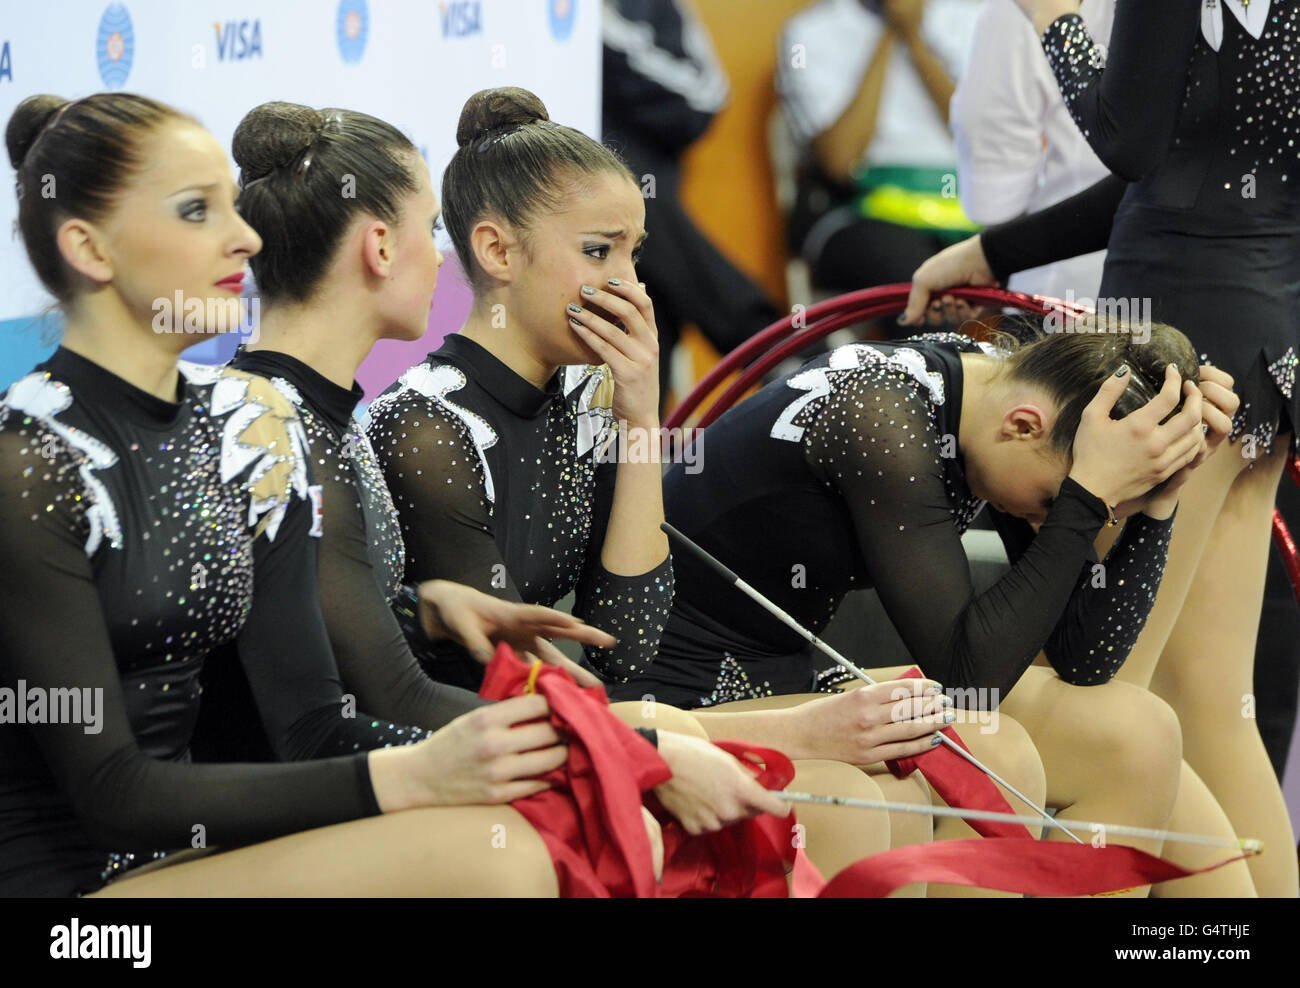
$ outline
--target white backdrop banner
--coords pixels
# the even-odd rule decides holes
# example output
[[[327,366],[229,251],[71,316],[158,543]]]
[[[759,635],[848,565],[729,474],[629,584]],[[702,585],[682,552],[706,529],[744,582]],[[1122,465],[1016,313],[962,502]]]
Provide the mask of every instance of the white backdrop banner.
[[[538,93],[554,119],[599,137],[600,75],[600,0],[172,0],[133,0],[106,4],[103,0],[6,1],[0,20],[0,118],[7,121],[17,103],[31,94],[50,93],[72,99],[105,89],[137,92],[168,102],[197,117],[228,148],[237,121],[254,105],[273,99],[361,110],[391,122],[407,133],[428,160],[437,189],[443,167],[455,149],[455,126],[463,101],[476,90],[514,84]],[[28,323],[51,302],[31,271],[19,241],[9,234],[0,241],[0,387],[30,367],[31,339],[13,340],[13,319]],[[12,232],[17,209],[11,179],[0,198],[0,229]]]

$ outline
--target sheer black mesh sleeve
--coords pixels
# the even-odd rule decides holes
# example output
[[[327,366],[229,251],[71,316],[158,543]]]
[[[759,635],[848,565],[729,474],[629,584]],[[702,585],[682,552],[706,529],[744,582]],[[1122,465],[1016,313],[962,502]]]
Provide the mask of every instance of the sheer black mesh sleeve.
[[[475,690],[482,680],[483,666],[462,647],[451,641],[430,641],[419,626],[413,584],[436,578],[460,583],[515,603],[522,599],[499,548],[484,477],[484,468],[467,427],[458,419],[428,403],[408,399],[380,400],[370,407],[366,422],[367,433],[384,473],[398,514],[406,551],[406,584],[392,607],[413,653],[427,675]]]
[[[467,427],[453,415],[429,404],[400,400],[371,408],[366,431],[381,465],[399,515],[407,555],[406,582],[416,583],[431,579],[451,580],[514,602],[523,600],[499,550],[481,462]]]
[[[487,703],[472,692],[432,680],[421,670],[380,584],[369,552],[365,525],[352,484],[334,474],[324,480],[325,529],[320,548],[321,603],[331,645],[345,686],[355,694],[358,706],[388,719],[436,730],[457,717]]]
[[[1118,671],[1136,643],[1151,610],[1163,573],[1175,516],[1159,521],[1140,513],[1127,518],[1119,537],[1101,562],[1093,549],[1081,568],[1072,595],[1054,630],[1042,649],[1061,679],[1075,685],[1094,685],[1109,681]],[[1016,562],[1035,538],[1031,526],[1022,520],[990,510],[1011,562]]]
[[[104,846],[135,851],[190,846],[195,824],[204,825],[211,846],[232,846],[378,813],[365,758],[359,755],[290,764],[254,765],[202,765],[153,759],[141,751],[128,720],[118,672],[89,560],[84,551],[84,521],[75,515],[80,493],[49,479],[56,471],[24,473],[23,440],[0,430],[0,589],[0,681],[11,688],[21,680],[31,689],[102,689],[102,729],[88,734],[82,724],[1,725],[0,731],[30,731],[54,780],[69,799],[87,836]],[[264,656],[301,638],[290,625],[286,634],[261,640],[258,654]],[[276,722],[297,742],[299,735],[289,728],[300,720],[287,701]],[[274,620],[269,603],[263,599],[258,625]],[[303,576],[281,562],[280,578]],[[281,529],[285,547],[294,524]]]
[[[994,690],[1005,696],[1051,636],[1071,598],[1094,539],[1107,516],[1101,501],[1067,478],[1040,531],[1003,576],[985,592],[976,596],[943,475],[940,439],[927,403],[913,384],[855,374],[841,382],[809,422],[802,438],[810,467],[844,498],[869,577],[898,633],[923,671],[948,687]]]
[[[1152,171],[1166,156],[1177,124],[1178,107],[1187,81],[1189,58],[1200,24],[1201,0],[1116,0],[1114,20],[1108,47],[1096,45],[1078,13],[1058,17],[1042,35],[1042,44],[1068,110],[1097,156],[1114,174],[1133,182]]]
[[[648,667],[656,655],[672,603],[674,583],[670,553],[656,568],[640,575],[626,576],[610,573],[600,560],[614,497],[617,462],[598,464],[591,539],[587,547],[586,564],[576,592],[574,613],[592,625],[616,636],[618,643],[607,649],[583,646],[587,659],[595,669],[608,679],[621,683]]]

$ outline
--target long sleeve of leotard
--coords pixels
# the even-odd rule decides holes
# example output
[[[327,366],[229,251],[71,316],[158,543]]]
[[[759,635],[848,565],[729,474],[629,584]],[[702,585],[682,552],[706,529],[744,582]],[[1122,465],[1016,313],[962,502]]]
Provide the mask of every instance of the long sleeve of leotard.
[[[621,683],[647,668],[655,658],[672,603],[674,586],[671,553],[654,569],[642,574],[627,576],[612,573],[602,564],[601,555],[613,504],[618,464],[611,461],[597,466],[591,539],[587,545],[586,564],[576,592],[574,614],[619,639],[617,644],[607,649],[587,647],[588,660],[609,679]]]
[[[1095,46],[1082,19],[1075,13],[1056,19],[1042,37],[1043,46],[1069,112],[1097,155],[1113,174],[1053,206],[989,227],[978,236],[991,270],[1001,283],[1014,273],[1106,248],[1115,216],[1129,183],[1151,172],[1167,155],[1177,123],[1179,101],[1186,86],[1188,60],[1199,25],[1197,0],[1118,0],[1109,48]]]
[[[452,414],[430,405],[416,414],[388,408],[372,437],[399,514],[408,554],[408,580],[419,581],[438,578],[458,582],[512,601],[524,600],[499,548],[483,466],[466,426]],[[584,647],[588,662],[603,676],[626,679],[630,667],[644,668],[653,657],[671,599],[671,563],[667,560],[649,573],[629,578],[608,573],[598,561],[612,500],[615,464],[598,465],[593,517],[587,546],[576,549],[584,553],[585,565],[577,590],[575,613],[618,638],[620,643],[608,649]],[[557,518],[534,518],[533,526],[570,524],[561,513]],[[393,428],[390,416],[403,418],[400,429]]]
[[[995,585],[976,595],[944,481],[940,439],[928,413],[928,405],[912,385],[894,381],[873,386],[877,401],[859,402],[854,388],[838,388],[804,432],[805,455],[811,468],[844,499],[869,578],[898,633],[925,673],[949,687],[995,689],[1004,697],[1049,640],[1064,669],[1079,660],[1080,642],[1105,638],[1108,607],[1080,604],[1075,618],[1086,628],[1082,636],[1057,630],[1075,595],[1087,590],[1080,573],[1095,560],[1093,542],[1107,516],[1103,502],[1067,477],[1039,530]],[[1126,586],[1109,590],[1115,594],[1134,589]],[[1146,593],[1133,593],[1133,606]]]
[[[407,727],[374,717],[346,698],[326,628],[318,585],[319,539],[308,535],[314,517],[311,501],[294,497],[274,540],[259,534],[254,546],[255,582],[252,607],[237,639],[238,651],[266,733],[278,758],[288,760],[319,758],[411,742],[426,735],[422,728]]]
[[[190,846],[196,824],[204,827],[211,846],[233,846],[378,813],[365,757],[358,754],[291,764],[209,765],[157,760],[141,751],[128,718],[119,675],[91,566],[78,535],[72,508],[78,493],[46,478],[55,472],[48,463],[24,477],[23,443],[13,432],[0,435],[0,557],[0,680],[11,687],[22,680],[29,690],[67,688],[102,690],[100,730],[89,734],[83,724],[30,724],[23,728],[32,734],[49,769],[92,840],[123,851]],[[273,597],[283,591],[286,580],[303,578],[302,560],[309,558],[301,548],[293,565],[294,552],[277,552],[263,593],[261,571],[249,641],[261,659],[278,661],[306,651],[305,629],[298,623],[307,608],[292,608],[292,614],[278,612]],[[307,745],[315,729],[298,736],[294,697],[269,704],[282,742],[287,731],[291,746]],[[302,543],[307,504],[299,501],[300,509],[286,514],[275,548],[282,551],[295,536]],[[338,709],[337,699],[313,688],[319,701]],[[268,634],[265,627],[282,621],[282,633]],[[310,676],[297,678],[310,688]]]
[[[469,691],[434,681],[421,670],[380,584],[369,552],[365,522],[352,484],[337,474],[321,478],[325,511],[325,529],[320,542],[320,575],[321,605],[330,640],[343,682],[363,709],[390,720],[436,730],[462,714],[488,703]]]
[[[1152,607],[1163,573],[1175,516],[1159,521],[1139,512],[1129,517],[1104,560],[1098,561],[1092,551],[1079,571],[1075,587],[1061,616],[1042,650],[1062,679],[1074,685],[1095,685],[1109,681],[1118,671],[1136,643]],[[1035,532],[1026,521],[989,509],[1013,565],[1033,542]]]
[[[1068,110],[1099,159],[1116,175],[1133,182],[1151,172],[1165,157],[1172,142],[1187,78],[1189,59],[1200,24],[1201,0],[1116,0],[1113,26],[1108,47],[1097,47],[1078,13],[1058,17],[1040,39]]]
[[[482,464],[468,430],[458,419],[430,404],[416,411],[400,405],[371,411],[370,437],[398,512],[407,555],[407,583],[436,579],[450,580],[516,603],[523,599],[500,551]]]
[[[989,227],[977,235],[994,278],[1003,283],[1014,273],[1107,248],[1115,215],[1129,183],[1113,174],[1074,195],[1046,208]]]

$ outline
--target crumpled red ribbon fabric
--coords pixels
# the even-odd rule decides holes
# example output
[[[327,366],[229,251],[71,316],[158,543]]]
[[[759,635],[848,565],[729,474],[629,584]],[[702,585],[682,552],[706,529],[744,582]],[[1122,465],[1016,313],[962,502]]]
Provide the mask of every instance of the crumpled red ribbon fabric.
[[[555,864],[561,895],[589,897],[628,896],[786,896],[788,871],[797,897],[879,897],[912,882],[938,882],[1044,896],[1105,894],[1207,872],[1241,859],[1241,854],[1201,869],[1191,870],[1123,845],[1093,846],[1040,841],[1028,836],[942,841],[897,848],[857,861],[826,883],[794,840],[795,814],[782,819],[765,814],[713,834],[692,837],[649,796],[648,800],[664,830],[665,860],[662,884],[655,883],[649,841],[641,814],[642,795],[670,777],[670,770],[653,746],[609,712],[607,695],[598,687],[580,688],[564,670],[544,664],[537,673],[502,643],[488,668],[480,695],[491,700],[522,694],[529,681],[549,701],[551,722],[570,745],[567,764],[545,776],[552,788],[511,804],[538,830]],[[792,763],[782,753],[738,742],[714,742],[755,770],[761,783],[772,789],[783,789],[795,775]],[[953,754],[963,770],[979,771]]]
[[[901,779],[918,770],[947,806],[1007,813],[1016,813],[989,776],[942,744],[929,751],[912,757],[887,761],[886,766],[893,775]],[[966,823],[983,837],[1034,839],[1023,824],[1004,822],[971,820]],[[942,729],[944,734],[965,750],[969,749],[950,725]],[[921,678],[920,669],[913,667],[898,678]]]
[[[610,712],[608,698],[601,687],[581,687],[561,668],[544,664],[537,670],[519,659],[508,645],[499,644],[479,694],[494,701],[522,694],[529,684],[548,701],[551,723],[570,746],[566,764],[542,777],[552,788],[511,803],[539,832],[555,865],[562,897],[681,897],[685,896],[768,897],[788,895],[786,873],[793,868],[796,887],[813,895],[825,882],[794,843],[794,813],[783,820],[764,814],[709,835],[692,836],[660,806],[650,790],[671,777],[671,771],[654,747]],[[781,789],[794,777],[793,764],[782,754],[732,742],[718,744],[759,771],[760,782]],[[643,793],[663,832],[664,866],[661,884],[655,882],[649,841],[641,812]]]
[[[568,674],[554,666],[544,665],[534,677],[534,689],[548,700],[551,724],[569,744],[567,763],[541,777],[551,788],[511,803],[539,832],[555,865],[562,897],[656,896],[650,841],[641,815],[642,793],[671,778],[671,772],[657,750],[608,711],[608,700],[602,687],[580,687]],[[487,668],[479,695],[491,701],[523,694],[530,681],[531,666],[518,658],[508,644],[501,643]]]
[[[717,833],[692,836],[672,817],[657,807],[656,815],[661,821],[665,850],[665,865],[661,894],[666,897],[816,897],[825,885],[825,880],[803,851],[794,813],[781,818],[766,814],[726,827]],[[713,742],[755,771],[758,783],[771,790],[783,790],[795,776],[794,764],[781,752],[740,742],[723,740]]]

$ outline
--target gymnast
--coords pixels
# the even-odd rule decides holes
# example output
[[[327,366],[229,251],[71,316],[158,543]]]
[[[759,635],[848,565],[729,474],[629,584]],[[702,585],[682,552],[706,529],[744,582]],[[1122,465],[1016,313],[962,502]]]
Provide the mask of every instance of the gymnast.
[[[464,689],[439,683],[421,672],[389,603],[397,599],[405,628],[422,649],[432,645],[417,619],[416,593],[435,606],[423,610],[458,624],[457,612],[472,608],[492,622],[499,607],[554,614],[546,607],[513,603],[446,580],[425,581],[416,589],[402,585],[405,551],[393,502],[367,438],[353,416],[361,391],[353,376],[379,338],[418,339],[425,331],[442,258],[433,235],[442,226],[427,167],[407,138],[391,125],[363,113],[277,102],[253,108],[237,127],[232,147],[242,183],[237,209],[262,237],[262,250],[250,260],[264,308],[258,340],[239,350],[231,365],[270,380],[298,409],[311,444],[313,463],[329,522],[322,535],[320,580],[323,609],[344,687],[374,714],[434,728],[483,703]],[[663,706],[644,729],[675,774],[654,793],[690,833],[708,832],[760,812],[784,813],[783,805],[732,758],[706,741],[693,721]],[[847,820],[841,810],[819,808],[800,812],[810,857],[828,872],[889,845],[875,814]],[[826,785],[837,772],[843,784],[840,793],[879,795],[870,784],[863,791],[853,774],[827,766],[815,782]],[[565,659],[544,640],[520,645],[553,652],[582,682],[599,683],[591,672]],[[356,176],[357,195],[348,199],[330,195],[345,174]],[[640,725],[637,703],[615,708]],[[481,666],[487,641],[481,641],[474,662]],[[916,733],[931,729],[918,721]]]
[[[317,516],[304,435],[293,407],[267,380],[236,371],[182,376],[177,357],[194,337],[158,321],[157,299],[196,298],[211,333],[236,329],[225,303],[237,298],[244,265],[260,249],[259,237],[237,213],[227,155],[207,130],[171,107],[140,96],[102,92],[70,103],[46,95],[24,99],[9,121],[5,141],[18,178],[20,228],[29,259],[66,316],[62,344],[53,356],[7,390],[0,412],[0,678],[30,691],[95,690],[103,698],[98,722],[0,725],[0,893],[8,895],[555,895],[557,874],[539,835],[507,802],[547,786],[536,778],[567,758],[541,696],[520,696],[468,714],[435,732],[347,709],[321,611],[315,569]],[[188,757],[204,661],[221,646],[234,640],[274,752],[284,764],[194,764]],[[448,624],[476,625],[476,635],[525,640],[551,633],[598,645],[609,638],[566,614],[497,607],[498,628],[462,615]],[[506,846],[490,847],[492,827],[506,827]],[[59,195],[39,194],[51,178]]]
[[[844,346],[773,383],[726,413],[698,437],[703,469],[670,468],[664,483],[667,519],[814,633],[826,627],[848,590],[874,586],[894,626],[926,675],[955,691],[976,690],[981,707],[998,706],[1024,724],[1043,758],[1049,801],[1069,816],[1163,826],[1178,794],[1181,752],[1177,720],[1166,704],[1143,689],[1111,680],[1136,639],[1157,590],[1181,485],[1225,435],[1235,403],[1226,374],[1199,366],[1185,336],[1164,325],[1131,337],[1127,326],[1094,319],[1012,349],[1016,338],[1004,335],[999,348],[954,334]],[[693,710],[711,737],[742,736],[777,746],[791,755],[870,763],[859,733],[874,687],[817,697],[845,683],[840,670],[819,668],[809,645],[697,559],[676,554],[677,596],[654,664],[611,691],[616,698],[648,697]],[[974,593],[960,536],[986,503],[1012,568],[985,592]],[[1250,889],[1243,865],[1178,885],[1212,882],[1226,894]],[[1098,570],[1093,544],[1101,530],[1124,519],[1123,533]],[[1231,834],[1220,810],[1201,823]],[[1167,852],[1200,862],[1196,851],[1182,846]],[[1053,669],[1030,665],[1041,652]]]

